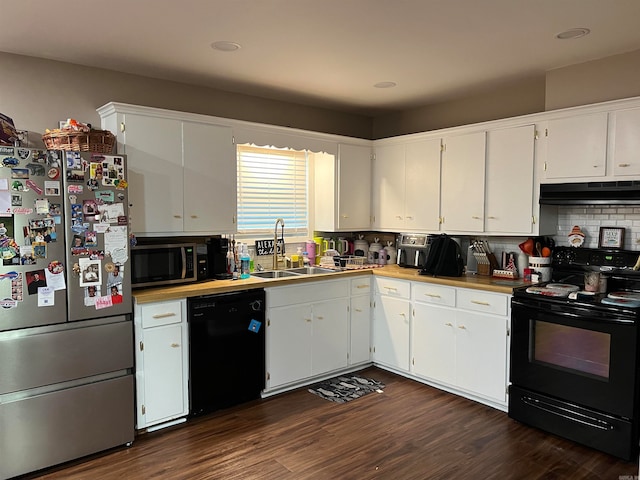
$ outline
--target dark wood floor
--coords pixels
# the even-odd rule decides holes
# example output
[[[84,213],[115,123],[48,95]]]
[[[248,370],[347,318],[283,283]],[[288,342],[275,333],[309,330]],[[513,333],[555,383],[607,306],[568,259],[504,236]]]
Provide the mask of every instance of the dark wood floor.
[[[510,419],[504,413],[372,367],[360,373],[387,384],[382,394],[373,393],[345,404],[329,402],[302,389],[205,416],[174,427],[139,436],[130,448],[122,448],[24,478],[79,480],[94,479],[392,479],[602,479],[617,480],[638,475],[638,466],[525,426]]]

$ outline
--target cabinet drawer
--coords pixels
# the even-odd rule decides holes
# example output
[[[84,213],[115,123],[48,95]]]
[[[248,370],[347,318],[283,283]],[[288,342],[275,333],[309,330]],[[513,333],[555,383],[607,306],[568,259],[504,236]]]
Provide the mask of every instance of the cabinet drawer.
[[[459,289],[457,293],[457,308],[498,315],[507,315],[508,311],[509,295],[496,294],[474,290],[466,289]]]
[[[375,279],[375,286],[377,294],[401,298],[410,299],[410,282],[401,280],[379,277]]]
[[[351,279],[351,295],[361,295],[370,293],[371,289],[371,276],[362,276],[362,277]]]
[[[148,305],[141,305],[142,328],[147,328],[154,327],[176,323],[180,323],[182,320],[182,316],[181,301],[175,301],[161,302]]]
[[[414,282],[412,287],[413,299],[415,301],[435,304],[454,307],[456,303],[456,293],[455,288],[441,286],[433,284]]]

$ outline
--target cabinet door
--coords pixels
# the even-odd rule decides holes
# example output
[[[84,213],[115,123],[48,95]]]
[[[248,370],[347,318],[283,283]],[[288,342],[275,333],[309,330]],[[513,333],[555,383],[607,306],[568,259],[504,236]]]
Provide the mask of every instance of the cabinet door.
[[[349,302],[348,298],[340,298],[312,304],[313,315],[312,326],[312,375],[318,375],[342,368],[347,366],[348,354],[348,312]]]
[[[307,303],[288,307],[269,308],[266,338],[268,382],[268,387],[272,388],[311,376],[312,369],[311,360],[311,343],[312,313],[311,308]]]
[[[351,298],[350,309],[350,355],[349,359],[351,365],[370,361],[371,331],[371,320],[370,295],[359,295]]]
[[[640,108],[618,111],[613,114],[614,127],[613,130],[613,153],[612,157],[613,165],[613,172],[615,176],[636,175],[640,175]]]
[[[455,338],[455,310],[421,303],[414,303],[414,310],[412,344],[412,371],[418,375],[451,385],[455,384],[456,353]]]
[[[222,126],[190,122],[183,122],[184,182],[184,232],[227,233],[236,231],[237,197],[237,163],[231,128]]]
[[[188,414],[188,404],[185,404],[184,395],[186,380],[184,376],[185,366],[183,362],[183,349],[188,347],[182,342],[182,324],[172,324],[166,326],[143,329],[143,348],[142,352],[144,373],[144,422],[146,426],[179,416]],[[142,427],[139,423],[138,428]]]
[[[384,296],[376,296],[374,308],[373,331],[374,361],[405,371],[409,371],[410,301]]]
[[[604,176],[606,171],[607,124],[608,115],[605,111],[591,114],[558,119],[550,120],[547,127],[547,140],[546,179],[567,178]]]
[[[383,230],[399,231],[404,229],[405,180],[405,163],[404,159],[405,151],[404,145],[385,145],[376,147],[373,168],[373,195],[374,227]]]
[[[424,230],[438,230],[439,226],[440,206],[440,166],[441,144],[440,139],[431,139],[407,144],[405,148],[405,185],[404,228],[409,231]]]
[[[486,179],[485,231],[489,232],[519,234],[528,234],[532,232],[533,203],[534,195],[533,188],[535,125],[526,125],[518,127],[496,130],[488,132],[487,138]]]
[[[177,120],[127,113],[125,117],[124,152],[127,156],[129,189],[130,215],[132,230],[138,234],[144,233],[179,232],[183,231],[183,191],[182,138],[181,122]]]
[[[366,146],[339,144],[338,175],[337,221],[339,230],[368,230],[371,225],[371,148]]]
[[[506,400],[507,373],[507,321],[506,317],[479,314],[462,310],[458,310],[456,314],[457,323],[456,328],[456,382],[460,388],[503,402]]]
[[[441,214],[443,223],[440,228],[444,231],[457,231],[482,232],[484,228],[484,190],[485,168],[485,132],[476,132],[447,138],[442,156],[441,194]]]

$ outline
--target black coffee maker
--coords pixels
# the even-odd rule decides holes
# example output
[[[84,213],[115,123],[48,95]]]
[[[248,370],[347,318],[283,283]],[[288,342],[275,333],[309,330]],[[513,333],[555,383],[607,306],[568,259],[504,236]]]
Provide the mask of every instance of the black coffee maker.
[[[213,237],[207,240],[209,269],[209,276],[213,279],[227,279],[233,276],[227,272],[227,255],[229,248],[229,241],[227,238]]]

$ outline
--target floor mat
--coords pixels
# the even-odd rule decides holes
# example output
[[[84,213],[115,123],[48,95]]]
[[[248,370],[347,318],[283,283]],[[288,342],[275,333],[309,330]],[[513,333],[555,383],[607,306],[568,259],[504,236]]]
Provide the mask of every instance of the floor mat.
[[[354,375],[342,375],[313,385],[308,388],[308,391],[330,401],[338,403],[344,403],[363,396],[369,393],[374,392],[382,393],[382,389],[386,386],[384,384],[375,380]]]

